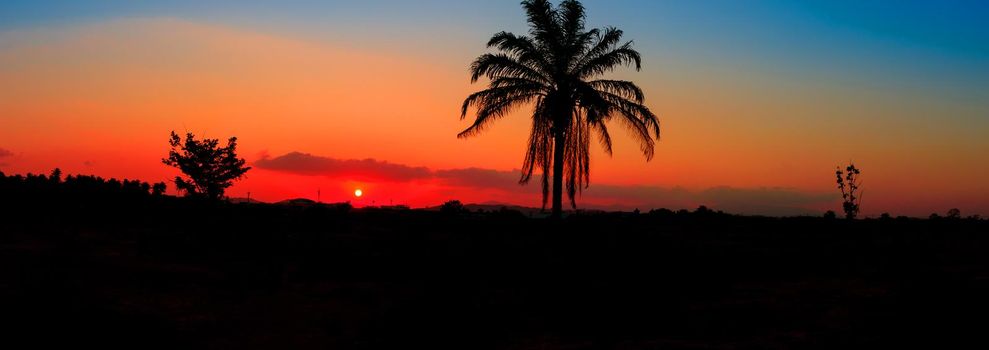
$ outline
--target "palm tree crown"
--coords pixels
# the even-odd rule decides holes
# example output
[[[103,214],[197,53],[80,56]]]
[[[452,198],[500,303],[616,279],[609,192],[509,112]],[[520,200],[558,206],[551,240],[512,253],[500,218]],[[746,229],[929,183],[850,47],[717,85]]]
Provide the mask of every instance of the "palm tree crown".
[[[463,104],[461,118],[465,118],[472,107],[476,108],[476,116],[473,123],[457,136],[463,138],[476,135],[492,122],[522,106],[533,105],[531,130],[520,183],[528,183],[535,169],[540,168],[542,172],[543,207],[545,209],[549,191],[549,168],[553,166],[553,216],[561,216],[562,189],[564,177],[571,205],[576,209],[575,195],[589,184],[589,145],[594,133],[608,155],[612,155],[612,141],[606,123],[615,119],[638,141],[647,160],[651,160],[654,153],[654,141],[659,139],[659,121],[644,103],[644,95],[641,89],[630,81],[598,79],[618,67],[634,66],[637,71],[641,68],[641,58],[630,41],[622,42],[622,31],[613,27],[585,29],[585,7],[577,0],[565,0],[555,7],[547,0],[527,0],[522,2],[530,28],[528,36],[499,31],[486,44],[499,52],[480,55],[470,66],[471,81],[476,82],[483,76],[490,80],[488,88],[467,97]]]

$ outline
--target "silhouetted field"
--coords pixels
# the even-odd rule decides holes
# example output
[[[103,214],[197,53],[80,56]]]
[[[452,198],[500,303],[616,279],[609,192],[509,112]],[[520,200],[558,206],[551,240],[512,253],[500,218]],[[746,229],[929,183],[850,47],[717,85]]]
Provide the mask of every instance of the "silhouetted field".
[[[969,349],[983,343],[989,316],[989,222],[963,219],[920,220],[914,219],[858,220],[741,217],[708,212],[573,215],[560,222],[529,218],[513,211],[475,213],[410,210],[350,210],[346,207],[210,203],[149,194],[149,189],[126,191],[124,186],[91,185],[96,191],[70,190],[68,185],[0,186],[3,214],[0,227],[0,306],[5,342],[27,341],[31,348],[60,344],[142,348],[365,349],[681,349],[893,348],[906,345]]]

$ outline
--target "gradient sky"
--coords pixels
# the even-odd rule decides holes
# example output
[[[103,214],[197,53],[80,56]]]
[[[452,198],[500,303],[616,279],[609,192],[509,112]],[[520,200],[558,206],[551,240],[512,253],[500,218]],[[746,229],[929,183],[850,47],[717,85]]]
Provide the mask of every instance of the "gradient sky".
[[[256,168],[227,194],[273,201],[298,197],[314,198],[319,188],[324,201],[353,200],[353,188],[362,187],[367,195],[355,203],[434,205],[449,199],[539,206],[537,183],[524,188],[515,184],[529,124],[524,110],[506,118],[475,139],[459,140],[454,136],[470,122],[458,120],[460,102],[483,85],[470,85],[466,68],[493,32],[526,32],[524,18],[517,1],[365,1],[285,1],[258,3],[239,1],[172,1],[165,3],[122,1],[5,1],[0,4],[0,170],[8,173],[47,172],[57,166],[68,172],[161,182],[175,176],[175,171],[161,164],[170,130],[214,138],[239,137],[241,154]],[[731,211],[760,214],[818,213],[840,207],[833,181],[833,168],[852,160],[864,171],[864,213],[923,216],[957,207],[964,215],[989,214],[989,25],[989,4],[981,1],[647,1],[587,0],[589,26],[620,26],[644,56],[642,72],[618,71],[612,76],[636,80],[647,94],[647,104],[660,115],[664,135],[653,161],[647,163],[627,137],[617,137],[614,157],[593,154],[591,186],[577,204],[607,208],[695,207],[700,204]]]

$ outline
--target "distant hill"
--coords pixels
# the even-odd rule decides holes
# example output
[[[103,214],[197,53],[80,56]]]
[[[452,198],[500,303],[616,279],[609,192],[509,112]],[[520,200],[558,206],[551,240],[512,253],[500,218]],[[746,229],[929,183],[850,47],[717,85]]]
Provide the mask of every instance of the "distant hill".
[[[464,204],[464,208],[471,212],[495,212],[503,209],[521,212],[524,215],[532,217],[544,217],[549,215],[548,211],[544,211],[539,208],[526,207],[517,205],[507,204],[496,202],[487,202],[479,204]],[[439,211],[443,205],[438,205],[437,206],[425,207],[421,209],[431,211]]]
[[[310,199],[302,198],[296,198],[294,199],[289,199],[274,203],[278,205],[303,206],[311,206],[320,204]]]
[[[228,202],[237,204],[238,203],[245,203],[264,204],[268,204],[265,202],[263,202],[256,199],[250,198],[241,197],[237,197],[235,198],[227,198]]]
[[[316,207],[316,206],[333,208],[338,207],[349,207],[352,205],[348,202],[336,203],[331,203],[317,202],[313,200],[305,198],[295,198],[274,203],[274,205],[280,206],[303,207]]]

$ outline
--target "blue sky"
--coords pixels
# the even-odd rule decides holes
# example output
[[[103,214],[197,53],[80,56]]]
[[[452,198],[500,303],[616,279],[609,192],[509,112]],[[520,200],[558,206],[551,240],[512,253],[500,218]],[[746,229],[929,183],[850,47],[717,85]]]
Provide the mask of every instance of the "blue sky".
[[[989,75],[989,27],[982,22],[989,17],[989,3],[982,1],[832,1],[702,1],[588,0],[589,24],[594,26],[619,25],[648,53],[751,62],[797,74],[808,71],[829,74],[867,75],[872,80],[890,79],[909,84],[934,84],[984,89]],[[317,37],[331,35],[337,38],[405,43],[427,40],[468,45],[476,37],[483,37],[498,29],[525,31],[524,23],[516,1],[464,1],[442,0],[398,1],[375,0],[355,1],[176,1],[160,2],[111,0],[103,1],[14,1],[0,3],[0,30],[6,30],[134,17],[168,17],[256,26]]]

